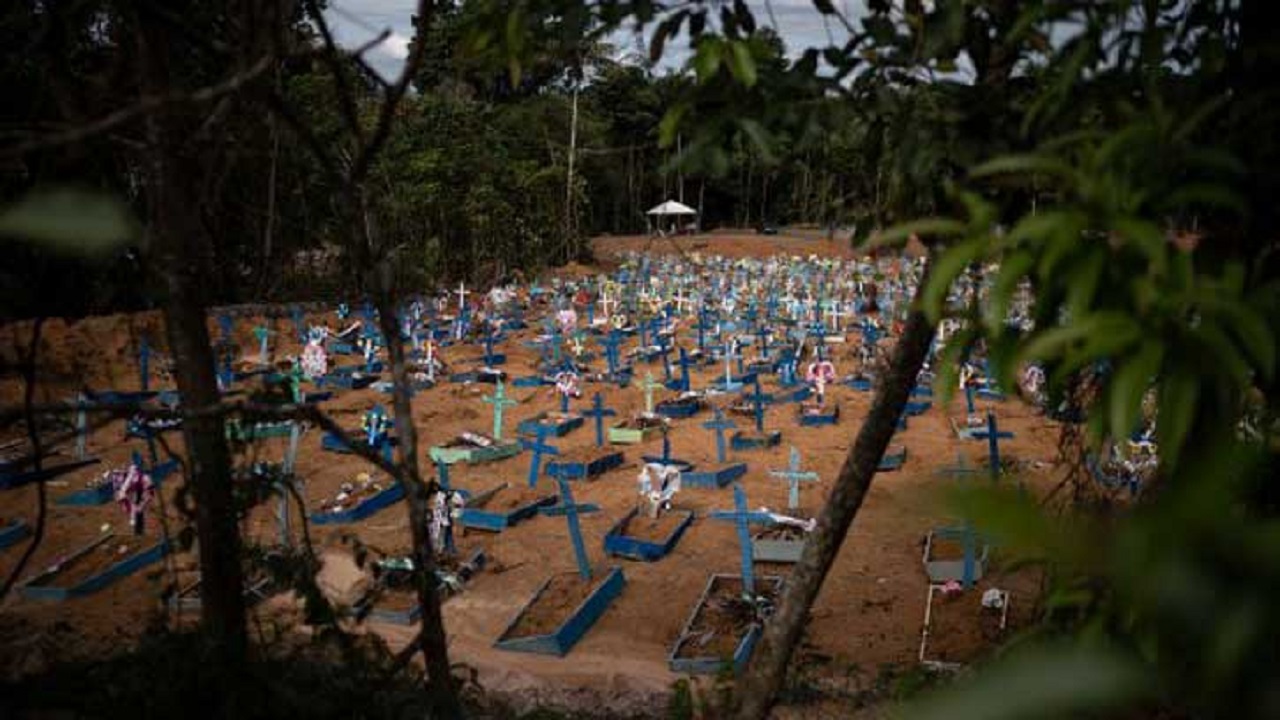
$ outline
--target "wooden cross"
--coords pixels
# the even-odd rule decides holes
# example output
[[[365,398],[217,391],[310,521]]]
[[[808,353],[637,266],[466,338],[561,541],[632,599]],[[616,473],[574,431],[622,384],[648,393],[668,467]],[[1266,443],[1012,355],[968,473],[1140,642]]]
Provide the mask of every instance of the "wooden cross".
[[[999,431],[995,414],[989,411],[987,415],[987,435],[991,476],[993,482],[998,481],[1000,472],[999,439],[1008,439],[1013,437],[1013,433],[1006,431]]]
[[[679,350],[679,358],[678,363],[681,369],[681,378],[677,381],[672,381],[668,383],[668,388],[679,391],[684,392],[691,390],[691,380],[689,367],[694,364],[688,357],[687,351],[682,347]]]
[[[260,364],[266,365],[269,361],[268,337],[272,334],[270,330],[264,326],[256,326],[253,331],[256,338],[258,339],[260,347]]]
[[[744,592],[750,595],[754,595],[755,590],[751,535],[749,527],[750,515],[747,506],[745,492],[740,483],[734,483],[734,498],[735,510],[733,514],[741,553],[741,573]]]
[[[683,288],[679,288],[674,297],[674,302],[678,313],[682,315],[685,313],[685,309],[689,303],[689,299],[684,295]]]
[[[592,409],[583,411],[582,415],[595,418],[596,440],[597,447],[602,447],[604,443],[604,418],[607,416],[612,416],[616,415],[616,411],[603,406],[602,395],[598,392],[594,394]]]
[[[494,395],[486,395],[481,398],[483,402],[493,405],[493,436],[496,441],[502,438],[503,417],[506,407],[514,407],[519,403],[506,395],[504,383],[500,379],[496,385]]]
[[[537,429],[537,434],[535,440],[520,439],[520,443],[524,449],[530,450],[532,452],[528,476],[528,483],[530,488],[536,487],[543,457],[543,454],[558,455],[558,448],[545,443],[546,436],[552,431],[540,424]]]
[[[617,353],[618,347],[621,342],[621,337],[617,330],[612,330],[600,343],[604,346],[610,376],[617,374]]]
[[[655,382],[651,372],[646,372],[645,379],[641,387],[645,393],[646,411],[646,415],[652,415],[654,411],[653,398],[653,391],[657,388],[661,387],[660,383]]]
[[[762,392],[759,377],[757,374],[754,384],[754,392],[744,398],[753,403],[755,419],[757,431],[763,433],[764,404],[773,400],[772,395],[768,394]]]
[[[579,514],[595,511],[599,509],[590,505],[579,505],[574,502],[571,492],[569,482],[565,476],[559,474],[556,479],[560,493],[560,503],[554,508],[555,514],[561,514],[565,516],[579,574],[584,581],[589,581],[592,575],[589,558],[583,540],[579,520]]]
[[[492,366],[495,358],[494,349],[494,345],[496,338],[492,326],[490,326],[489,331],[486,335],[484,341],[484,346],[485,350],[483,360],[486,366]]]
[[[799,507],[799,485],[801,481],[817,482],[819,478],[816,472],[808,471],[801,472],[801,459],[799,451],[792,445],[790,449],[789,467],[785,470],[770,470],[771,475],[788,481],[789,485],[788,507],[793,510]]]
[[[732,360],[741,356],[735,351],[733,341],[730,339],[725,342],[724,356],[725,364],[725,375],[724,384],[725,390],[732,390],[742,386],[740,383],[735,383],[732,378],[732,373],[731,364]]]
[[[465,283],[460,282],[459,288],[453,292],[458,295],[458,307],[460,314],[465,307],[466,303],[466,296],[472,293],[465,289]]]
[[[716,434],[717,446],[717,459],[718,463],[722,464],[726,463],[726,453],[725,430],[735,429],[737,425],[725,417],[719,407],[715,411],[714,419],[705,422],[701,425],[707,429],[714,430]]]
[[[146,335],[144,334],[139,337],[139,346],[138,350],[139,354],[140,388],[143,392],[149,391],[149,364],[150,350]]]

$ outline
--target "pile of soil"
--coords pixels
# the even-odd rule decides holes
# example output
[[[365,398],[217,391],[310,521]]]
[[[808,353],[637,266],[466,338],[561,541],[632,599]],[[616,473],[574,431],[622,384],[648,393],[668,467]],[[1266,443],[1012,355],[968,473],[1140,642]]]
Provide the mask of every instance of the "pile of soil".
[[[561,626],[571,615],[600,585],[607,575],[597,575],[589,581],[584,580],[575,572],[555,575],[521,615],[518,621],[506,634],[503,639],[512,639],[549,634]]]

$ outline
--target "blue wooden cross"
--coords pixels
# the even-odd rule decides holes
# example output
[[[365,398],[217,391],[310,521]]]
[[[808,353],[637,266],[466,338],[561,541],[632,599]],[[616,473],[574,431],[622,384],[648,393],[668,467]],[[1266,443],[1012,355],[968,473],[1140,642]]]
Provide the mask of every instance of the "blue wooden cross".
[[[1007,439],[1013,437],[1013,433],[1005,431],[999,431],[995,414],[989,411],[987,415],[987,435],[990,467],[993,482],[998,481],[1000,472],[999,439],[1003,438]]]
[[[451,486],[449,472],[449,465],[440,459],[437,459],[436,464],[437,469],[438,483],[441,489],[447,492],[451,490]]]
[[[745,396],[745,399],[753,403],[754,409],[755,420],[757,431],[763,433],[764,404],[773,400],[772,395],[768,394],[762,392],[759,377],[757,374],[754,380],[754,391],[752,394]]]
[[[365,337],[371,337],[376,334],[375,309],[371,302],[367,300],[363,303],[362,314],[364,321],[362,324],[362,332]]]
[[[149,365],[150,349],[147,337],[144,333],[139,339],[139,346],[138,350],[139,354],[140,388],[143,392],[149,391]]]
[[[801,471],[801,458],[798,450],[793,445],[790,449],[789,467],[785,470],[771,470],[770,475],[788,480],[789,486],[788,507],[793,510],[799,507],[799,485],[801,481],[817,482],[819,478],[816,472],[808,471]]]
[[[254,328],[254,335],[259,341],[259,360],[260,364],[265,365],[269,362],[269,350],[268,341],[270,335],[272,334],[270,330],[264,326],[258,326]]]
[[[304,321],[304,314],[301,308],[295,305],[291,311],[291,315],[295,330],[300,342],[305,344],[307,340],[307,333]]]
[[[593,506],[575,504],[571,492],[570,485],[566,477],[561,475],[556,478],[560,493],[560,502],[554,509],[556,514],[561,514],[565,516],[579,574],[584,581],[589,581],[592,575],[589,558],[582,536],[579,520],[579,514],[599,510]]]
[[[741,570],[744,592],[750,595],[754,595],[755,586],[754,579],[754,570],[752,562],[752,544],[749,526],[750,514],[747,508],[745,492],[740,483],[734,483],[734,497],[735,511],[733,517],[736,527],[741,556]]]
[[[484,353],[483,360],[486,366],[490,366],[494,365],[495,354],[493,353],[494,347],[495,335],[491,326],[484,339]]]
[[[223,357],[223,363],[219,374],[219,378],[223,390],[225,391],[230,389],[235,377],[232,365],[232,353],[228,345]]]
[[[681,376],[679,380],[672,380],[667,383],[668,388],[676,391],[685,392],[691,390],[691,383],[689,367],[694,364],[688,357],[687,351],[682,347],[679,350],[679,359],[678,363],[681,369]]]
[[[218,320],[222,336],[221,342],[225,345],[230,345],[233,341],[232,332],[233,334],[233,320],[228,314],[224,313],[219,315]]]
[[[770,347],[768,343],[768,328],[764,323],[760,323],[757,328],[758,350],[762,358],[768,358]]]
[[[974,401],[975,391],[973,383],[965,383],[965,393],[967,412],[970,415],[975,414],[975,403]]]
[[[594,395],[592,409],[582,412],[583,416],[595,418],[596,440],[597,447],[602,447],[604,443],[604,417],[617,415],[615,410],[603,407],[602,395],[597,391]]]
[[[558,448],[545,443],[545,439],[552,431],[546,426],[538,425],[536,439],[532,440],[521,438],[520,443],[524,448],[531,451],[531,456],[528,477],[528,483],[530,488],[536,487],[544,454],[559,455]]]
[[[726,453],[725,430],[736,429],[736,425],[732,420],[725,418],[721,410],[718,407],[715,411],[714,419],[702,423],[702,427],[715,431],[717,444],[717,462],[721,464],[726,463]]]
[[[621,342],[621,335],[615,328],[600,342],[604,347],[610,376],[616,375],[618,363],[618,347]]]

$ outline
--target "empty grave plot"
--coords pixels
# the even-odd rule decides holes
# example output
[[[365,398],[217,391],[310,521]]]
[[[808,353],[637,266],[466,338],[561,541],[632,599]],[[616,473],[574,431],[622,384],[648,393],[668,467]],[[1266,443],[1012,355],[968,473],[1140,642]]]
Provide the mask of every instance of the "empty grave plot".
[[[1006,632],[1001,628],[1003,610],[995,608],[984,608],[982,604],[982,590],[972,589],[949,597],[941,592],[935,593],[928,626],[928,639],[924,660],[948,663],[967,664],[979,659],[985,652],[999,642]]]
[[[522,482],[517,482],[509,485],[481,503],[467,506],[491,512],[510,512],[525,507],[556,493],[552,488],[538,487],[531,488]]]
[[[575,572],[554,575],[538,595],[524,610],[516,624],[511,627],[502,639],[506,640],[552,634],[565,623],[596,589],[601,587],[609,577],[609,573],[601,573],[589,580],[584,580]]]
[[[637,515],[629,519],[619,530],[619,535],[648,542],[662,543],[683,523],[687,521],[687,513],[664,512],[657,518],[652,518],[642,515]]]
[[[105,572],[114,566],[131,559],[163,542],[161,538],[149,536],[127,536],[109,535],[96,540],[64,560],[59,561],[36,575],[27,584],[31,589],[48,588],[70,591]]]

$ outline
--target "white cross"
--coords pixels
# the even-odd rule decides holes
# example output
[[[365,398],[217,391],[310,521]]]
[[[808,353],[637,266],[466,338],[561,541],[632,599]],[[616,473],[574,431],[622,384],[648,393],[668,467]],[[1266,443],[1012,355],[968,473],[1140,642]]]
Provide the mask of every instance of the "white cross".
[[[848,314],[841,310],[841,305],[837,300],[832,300],[828,306],[826,313],[830,320],[836,333],[842,332],[840,319],[844,317]]]
[[[612,313],[610,312],[610,308],[615,307],[618,303],[607,294],[603,294],[601,298],[600,304],[605,317],[612,317]]]
[[[677,291],[674,297],[674,301],[676,306],[677,312],[684,315],[686,306],[691,302],[684,294],[682,288]]]
[[[460,312],[464,309],[466,302],[466,295],[471,293],[465,289],[465,283],[460,282],[459,288],[455,292],[458,296],[458,308]]]

